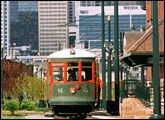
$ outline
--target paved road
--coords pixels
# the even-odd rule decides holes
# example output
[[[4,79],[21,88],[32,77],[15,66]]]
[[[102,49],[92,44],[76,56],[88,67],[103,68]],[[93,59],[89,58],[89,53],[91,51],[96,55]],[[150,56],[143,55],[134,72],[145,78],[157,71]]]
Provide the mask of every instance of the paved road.
[[[38,114],[32,114],[25,116],[25,119],[53,119],[53,117],[45,117],[44,115]]]

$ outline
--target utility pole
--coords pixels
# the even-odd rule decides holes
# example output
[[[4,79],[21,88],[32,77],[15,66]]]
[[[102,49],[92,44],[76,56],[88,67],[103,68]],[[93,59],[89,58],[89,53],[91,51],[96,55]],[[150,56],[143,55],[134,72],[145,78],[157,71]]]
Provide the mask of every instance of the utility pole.
[[[105,54],[105,32],[104,27],[105,29],[104,22],[104,1],[101,1],[101,5],[102,17],[102,80],[103,84],[102,95],[102,105],[103,109],[106,109],[106,73],[105,75],[106,71],[106,67]]]
[[[59,52],[61,50],[61,46],[60,41],[58,45],[60,46],[58,46],[59,48]]]
[[[112,113],[111,114],[115,115],[119,115],[119,94],[120,96],[119,91],[120,91],[119,84],[119,41],[118,37],[119,39],[118,34],[118,1],[114,1],[114,54],[115,54],[114,58],[115,66],[114,65],[115,69],[115,111]]]
[[[158,26],[158,1],[152,1],[152,9],[153,25],[153,79],[154,101],[154,113],[155,114],[151,115],[150,119],[163,119],[164,117],[165,116],[161,115],[161,109],[160,94],[160,74],[159,67],[160,69],[159,62],[159,37],[158,32],[159,34],[158,29],[159,29]]]
[[[126,85],[126,98],[128,98],[128,76],[129,72],[128,69],[129,71],[128,66],[126,66],[126,83],[125,81]]]

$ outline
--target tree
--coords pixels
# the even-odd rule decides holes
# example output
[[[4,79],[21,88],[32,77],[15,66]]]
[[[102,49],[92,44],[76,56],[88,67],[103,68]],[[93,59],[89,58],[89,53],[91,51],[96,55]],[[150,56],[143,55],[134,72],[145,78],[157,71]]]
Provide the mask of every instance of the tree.
[[[134,25],[132,25],[131,28],[131,30],[135,31],[136,29]]]
[[[3,90],[4,96],[7,98],[9,96],[13,98],[19,99],[19,100],[21,104],[22,99],[23,96],[27,96],[30,100],[38,101],[36,100],[43,100],[46,93],[47,88],[45,82],[42,80],[36,77],[32,76],[30,76],[30,73],[28,68],[25,64],[19,63],[14,62],[10,60],[5,60],[7,61],[3,61],[3,75],[4,79]]]
[[[36,77],[32,76],[25,75],[24,78],[23,82],[24,81],[28,81],[28,83],[26,87],[26,89],[24,89],[27,94],[27,97],[32,100],[35,101],[44,99],[44,98],[46,91],[46,87],[47,89],[45,82],[43,80]]]
[[[5,61],[1,61],[3,65],[3,69],[2,67],[3,73],[3,92],[5,97],[9,96],[14,98],[18,98],[19,95],[24,91],[21,91],[25,88],[26,88],[28,81],[24,81],[24,79],[23,79],[25,74],[30,74],[30,73],[25,64],[20,63],[11,61],[12,60],[3,60]]]

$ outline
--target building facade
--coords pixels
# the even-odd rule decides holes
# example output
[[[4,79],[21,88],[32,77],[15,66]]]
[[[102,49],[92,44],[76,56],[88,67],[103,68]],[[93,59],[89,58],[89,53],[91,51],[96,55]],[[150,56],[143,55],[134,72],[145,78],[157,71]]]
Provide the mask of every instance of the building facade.
[[[9,53],[9,49],[10,33],[10,2],[8,1],[1,1],[1,51],[2,49],[3,53],[1,53],[4,59],[4,57],[7,57],[8,59]]]
[[[71,26],[75,25],[75,1],[68,1],[68,5],[69,19],[69,25]]]
[[[101,6],[101,1],[80,1],[80,6],[86,7],[86,6],[90,7],[88,6]],[[118,1],[118,5],[120,6],[127,5],[139,5],[142,3],[139,1]],[[104,1],[104,5],[107,6],[113,6],[114,5],[114,1]]]
[[[10,1],[10,22],[18,22],[18,1]]]
[[[164,34],[163,30],[164,32],[164,26],[163,28],[164,24],[164,1],[159,1],[158,4],[158,23],[160,24],[161,21],[163,21],[163,25],[161,25],[160,29],[159,27],[159,31],[162,31],[160,32],[159,33],[159,40],[162,42],[160,43],[159,44],[159,48],[160,46],[159,50],[164,52]],[[148,29],[153,25],[152,20],[152,1],[146,1],[146,29]],[[153,75],[152,68],[153,67],[147,67],[147,71],[146,80],[152,80],[153,78],[152,73]],[[164,62],[162,63],[160,63],[160,77],[161,81],[165,82],[164,81]],[[152,44],[149,45],[152,46]],[[163,48],[162,46],[163,44]]]
[[[38,1],[10,1],[10,48],[13,49],[15,48],[13,47],[29,46],[31,47],[31,51],[30,55],[36,55],[38,51]],[[15,45],[15,46],[12,45],[16,44]]]
[[[148,29],[152,24],[152,1],[146,1],[146,29]],[[164,1],[159,1],[158,4],[158,9],[159,13],[158,11],[158,17],[159,21],[164,18]]]
[[[76,1],[75,7],[76,23],[77,28],[76,33],[76,39],[77,43],[80,42],[88,42],[88,47],[89,49],[94,48],[101,48],[101,40],[102,36],[101,29],[101,10],[100,1]],[[138,32],[143,27],[145,27],[146,11],[142,10],[139,2],[134,1],[133,3],[125,2],[121,2],[123,1],[119,2],[119,31],[121,32],[125,32],[130,31],[133,26]],[[104,10],[105,12],[105,41],[108,41],[108,15],[110,15],[111,19],[111,38],[113,42],[114,34],[114,9],[113,2],[108,2],[108,0],[105,4]]]
[[[38,11],[38,1],[19,1],[18,4],[18,11]]]
[[[39,29],[38,33],[39,37],[39,54],[45,56],[50,54],[61,49],[68,47],[68,25],[67,27],[68,19],[68,2],[66,1],[38,1],[38,10],[39,26],[38,30]]]

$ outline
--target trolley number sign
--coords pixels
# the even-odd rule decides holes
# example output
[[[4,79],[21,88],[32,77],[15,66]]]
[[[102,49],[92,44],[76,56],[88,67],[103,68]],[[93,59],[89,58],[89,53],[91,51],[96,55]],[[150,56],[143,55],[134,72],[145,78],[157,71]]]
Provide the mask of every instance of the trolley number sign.
[[[64,66],[64,63],[52,63],[52,67],[55,67]]]

